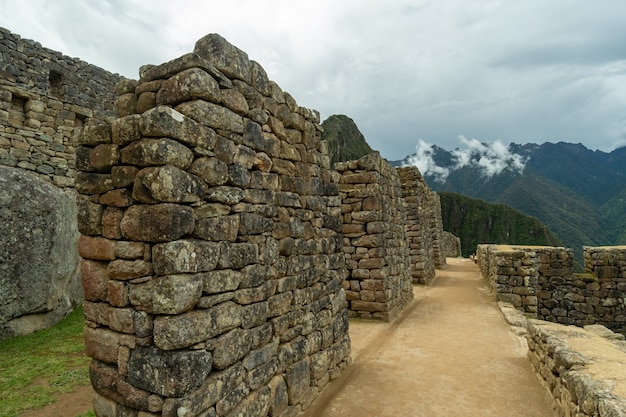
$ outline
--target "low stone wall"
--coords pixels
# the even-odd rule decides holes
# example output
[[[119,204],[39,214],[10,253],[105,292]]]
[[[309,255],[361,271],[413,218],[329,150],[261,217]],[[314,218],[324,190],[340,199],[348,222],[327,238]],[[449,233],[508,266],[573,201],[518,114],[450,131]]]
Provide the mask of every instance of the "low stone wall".
[[[537,320],[529,320],[527,337],[529,350],[528,356],[540,380],[549,393],[558,416],[566,417],[626,416],[626,344],[622,335],[614,333],[600,325],[587,326],[583,328],[569,326]]]
[[[80,60],[43,47],[39,43],[25,39],[0,27],[0,165],[24,169],[59,187],[73,187],[75,173],[75,151],[72,135],[76,127],[98,124],[111,120],[115,115],[114,96],[114,85],[124,78]]]
[[[435,269],[440,268],[446,263],[445,259],[446,255],[443,246],[443,228],[441,218],[441,208],[439,195],[428,187],[417,167],[400,167],[397,171],[402,187],[402,193],[405,203],[406,217],[406,227],[412,273],[413,283],[422,284],[428,284],[435,278]]]
[[[392,320],[413,297],[411,269],[405,229],[406,215],[400,181],[395,169],[376,152],[354,161],[335,163],[335,169],[341,174],[340,185],[342,216],[343,250],[345,254],[348,277],[343,281],[350,315],[365,318],[372,318],[388,321]]]
[[[489,287],[499,300],[508,302],[532,317],[554,322],[583,326],[591,324],[601,324],[616,332],[622,333],[626,332],[626,307],[624,303],[626,296],[626,247],[584,247],[586,272],[582,274],[573,273],[573,250],[563,248],[513,246],[507,245],[479,245],[477,252],[479,265]]]
[[[79,249],[85,293],[86,351],[91,358],[90,375],[96,394],[94,408],[97,416],[126,415],[174,417],[243,415],[250,416],[297,416],[349,362],[350,345],[345,293],[341,285],[347,273],[342,248],[338,175],[328,169],[329,158],[320,137],[319,113],[298,106],[294,99],[268,78],[262,67],[216,34],[199,39],[192,53],[156,67],[142,67],[140,81],[124,81],[116,86],[119,118],[109,125],[82,128],[77,150],[81,171],[75,179],[79,198]]]

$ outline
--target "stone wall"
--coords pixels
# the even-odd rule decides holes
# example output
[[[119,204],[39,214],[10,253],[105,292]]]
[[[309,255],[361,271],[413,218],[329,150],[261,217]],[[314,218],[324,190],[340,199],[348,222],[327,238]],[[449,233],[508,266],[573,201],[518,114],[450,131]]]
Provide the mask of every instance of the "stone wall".
[[[348,275],[343,284],[348,302],[348,308],[352,316],[364,318],[373,318],[388,321],[392,320],[413,297],[410,258],[405,229],[406,215],[400,180],[395,169],[376,152],[354,161],[343,162],[335,164],[335,169],[341,174],[340,185],[343,243]]]
[[[461,251],[461,247],[460,238],[456,236],[449,232],[444,231],[443,234],[442,247],[443,245],[443,252],[446,257],[462,257]]]
[[[443,247],[443,229],[439,195],[428,187],[417,167],[404,167],[396,169],[402,185],[402,191],[405,202],[405,209],[407,214],[406,227],[412,272],[413,283],[428,284],[435,278],[435,268],[441,268],[446,262]]]
[[[626,332],[626,308],[624,304],[626,287],[626,247],[584,247],[586,273],[581,274],[573,273],[573,250],[564,248],[512,246],[504,245],[479,245],[477,254],[480,267],[491,291],[497,295],[498,300],[509,302],[517,308],[533,317],[549,321],[580,326],[592,324],[601,324],[614,331],[622,333]]]
[[[116,86],[119,118],[109,125],[83,127],[77,150],[81,171],[75,180],[79,198],[80,251],[85,292],[86,351],[93,359],[89,368],[96,394],[94,408],[98,416],[296,416],[351,361],[345,293],[341,285],[347,273],[341,238],[341,203],[337,173],[329,170],[329,158],[320,137],[319,113],[301,107],[241,51],[217,35],[208,35],[197,42],[193,52],[162,65],[142,67],[139,81],[125,80]]]
[[[613,333],[601,325],[593,325],[582,328],[529,319],[527,336],[529,349],[528,356],[540,380],[552,398],[557,415],[561,417],[572,416],[582,417],[587,416],[626,416],[626,375],[622,367],[626,360],[626,346],[623,335]]]
[[[101,123],[115,116],[114,97],[114,85],[123,78],[75,58],[67,57],[58,52],[42,47],[39,43],[25,39],[0,27],[0,165],[24,169],[59,187],[73,187],[75,171],[75,151],[72,134],[75,127]]]

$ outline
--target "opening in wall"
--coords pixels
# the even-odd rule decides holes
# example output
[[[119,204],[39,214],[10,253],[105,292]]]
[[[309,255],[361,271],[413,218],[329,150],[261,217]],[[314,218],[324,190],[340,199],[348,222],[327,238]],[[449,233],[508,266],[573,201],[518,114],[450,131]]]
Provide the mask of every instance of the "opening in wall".
[[[84,125],[87,118],[87,117],[88,116],[77,113],[76,112],[76,117],[74,121],[74,127],[81,127]]]
[[[27,99],[22,97],[16,96],[14,93],[11,100],[11,106],[9,110],[9,123],[16,126],[23,126],[25,121],[25,111],[24,109]]]
[[[63,76],[61,73],[54,70],[50,70],[49,75],[49,83],[50,93],[55,97],[61,99],[63,94],[63,89],[62,85],[63,81]]]

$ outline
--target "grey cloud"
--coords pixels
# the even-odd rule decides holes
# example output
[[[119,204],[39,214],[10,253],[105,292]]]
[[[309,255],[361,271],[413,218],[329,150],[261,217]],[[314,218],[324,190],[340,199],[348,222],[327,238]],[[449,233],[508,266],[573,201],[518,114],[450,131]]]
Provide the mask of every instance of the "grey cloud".
[[[372,147],[389,159],[401,159],[412,152],[420,139],[453,150],[460,135],[488,142],[539,142],[558,140],[583,143],[590,148],[608,150],[626,143],[626,33],[622,29],[626,16],[626,4],[621,0],[566,0],[507,2],[496,0],[399,0],[385,3],[375,0],[321,0],[314,2],[239,0],[218,3],[198,1],[174,2],[159,0],[144,3],[115,0],[101,2],[32,0],[28,2],[0,2],[0,25],[56,49],[133,78],[141,65],[162,63],[190,51],[198,37],[215,31],[248,53],[251,59],[257,60],[281,87],[292,94],[301,105],[318,109],[324,118],[336,113],[349,115],[355,121]]]

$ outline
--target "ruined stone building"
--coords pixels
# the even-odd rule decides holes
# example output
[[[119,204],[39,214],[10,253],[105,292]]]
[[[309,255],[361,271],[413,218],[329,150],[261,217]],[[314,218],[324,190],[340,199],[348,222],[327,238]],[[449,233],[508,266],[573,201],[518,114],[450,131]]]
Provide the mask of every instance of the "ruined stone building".
[[[53,51],[2,29],[0,36],[0,214],[5,220],[2,226],[0,286],[6,295],[0,302],[0,339],[48,325],[82,302],[86,321],[85,338],[97,415],[167,416],[298,415],[351,362],[348,316],[392,321],[413,298],[413,283],[429,283],[436,268],[444,264],[439,201],[415,169],[395,170],[378,153],[331,168],[318,112],[303,107],[269,77],[257,62],[216,34],[199,39],[191,53],[160,65],[141,67],[138,80],[129,80]],[[31,239],[51,247],[38,247]]]

